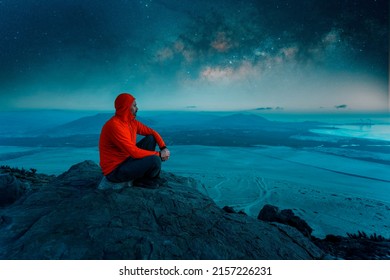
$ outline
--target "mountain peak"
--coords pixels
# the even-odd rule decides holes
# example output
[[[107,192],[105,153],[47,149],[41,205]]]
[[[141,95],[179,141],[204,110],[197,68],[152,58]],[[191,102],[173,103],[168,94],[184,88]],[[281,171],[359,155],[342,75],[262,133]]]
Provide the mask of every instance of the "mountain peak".
[[[48,184],[40,188],[28,191],[14,203],[0,209],[0,243],[2,247],[0,259],[310,259],[323,257],[323,252],[313,245],[300,234],[302,242],[298,242],[283,231],[270,224],[245,215],[227,213],[216,205],[213,200],[197,190],[198,184],[194,179],[178,176],[163,171],[162,176],[168,182],[166,186],[155,189],[148,189],[137,187],[130,187],[120,190],[109,190],[101,191],[96,188],[102,176],[99,167],[90,160],[73,166],[66,172],[56,177]],[[291,227],[295,235],[300,233]]]

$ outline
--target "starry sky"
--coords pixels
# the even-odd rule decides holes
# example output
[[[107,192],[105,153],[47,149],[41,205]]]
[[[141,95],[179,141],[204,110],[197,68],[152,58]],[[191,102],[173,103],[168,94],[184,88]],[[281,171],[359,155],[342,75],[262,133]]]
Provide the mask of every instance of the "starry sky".
[[[388,85],[389,77],[389,5],[387,0],[212,0],[117,0],[109,1],[81,0],[0,0],[0,110],[25,109],[55,109],[110,110],[117,95],[122,92],[130,92],[136,97],[140,109],[153,110],[272,110],[325,112],[384,111],[389,109]]]

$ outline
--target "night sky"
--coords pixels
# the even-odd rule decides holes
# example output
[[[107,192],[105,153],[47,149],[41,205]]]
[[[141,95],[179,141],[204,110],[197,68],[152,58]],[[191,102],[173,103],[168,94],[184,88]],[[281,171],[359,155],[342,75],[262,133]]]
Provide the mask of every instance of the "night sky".
[[[133,93],[141,109],[210,110],[229,110],[256,109],[312,111],[320,112],[385,111],[389,108],[388,90],[389,8],[388,0],[241,0],[145,0],[141,1],[131,0],[95,1],[89,0],[0,0],[0,110],[39,108],[50,109],[112,109],[115,96],[123,91]]]

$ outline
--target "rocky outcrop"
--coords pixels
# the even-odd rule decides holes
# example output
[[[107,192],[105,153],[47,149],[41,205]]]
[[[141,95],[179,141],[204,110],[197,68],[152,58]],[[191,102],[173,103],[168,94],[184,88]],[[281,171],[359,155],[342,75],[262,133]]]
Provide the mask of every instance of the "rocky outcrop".
[[[72,167],[65,173],[55,178],[47,184],[30,190],[13,203],[0,209],[0,259],[322,259],[326,254],[312,243],[295,228],[285,225],[277,226],[239,213],[228,213],[220,208],[208,197],[197,190],[197,182],[190,178],[180,177],[170,173],[162,173],[162,177],[166,179],[166,183],[160,187],[152,189],[136,187],[129,187],[118,190],[98,190],[97,186],[102,178],[101,172],[97,165],[89,160]]]
[[[300,231],[304,235],[309,238],[311,237],[312,229],[304,220],[294,214],[294,212],[290,209],[279,210],[278,207],[272,205],[266,204],[261,210],[258,215],[258,219],[261,220],[271,222],[275,222],[288,225],[293,227]]]
[[[358,232],[358,234],[347,234],[347,236],[342,236],[328,235],[323,239],[313,238],[313,242],[320,248],[339,259],[356,260],[390,260],[390,239],[377,235],[368,236],[363,232]]]
[[[317,237],[311,235],[312,231],[311,227],[302,219],[294,214],[294,212],[290,209],[279,210],[279,208],[275,206],[266,204],[261,210],[258,216],[259,220],[267,221],[276,226],[281,230],[287,232],[289,236],[293,238],[297,242],[303,243],[305,247],[309,247],[313,243],[327,253],[326,259],[372,260],[386,260],[390,259],[390,240],[380,235],[375,234],[371,236],[366,235],[364,232],[358,232],[358,234],[347,234],[347,236],[342,236],[328,235],[323,239],[315,238]],[[295,228],[307,238],[304,238],[300,235],[293,235],[296,233],[291,231],[291,227]],[[308,241],[309,238],[312,242]]]
[[[53,180],[52,185],[57,186],[63,186],[74,187],[83,189],[88,188],[96,188],[97,184],[95,183],[100,181],[102,177],[102,173],[100,167],[92,161],[87,160],[87,161],[82,162],[73,166],[67,171],[56,178],[56,180]]]

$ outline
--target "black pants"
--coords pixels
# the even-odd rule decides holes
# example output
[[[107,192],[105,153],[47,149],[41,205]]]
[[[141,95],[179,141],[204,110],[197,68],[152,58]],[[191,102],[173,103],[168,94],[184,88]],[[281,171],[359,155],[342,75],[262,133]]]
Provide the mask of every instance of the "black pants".
[[[129,157],[122,163],[113,171],[105,177],[110,181],[116,183],[128,181],[135,180],[142,178],[155,178],[159,176],[161,169],[161,160],[159,156],[152,155],[154,156],[148,156],[144,158],[136,159]],[[156,147],[156,141],[152,135],[147,135],[135,145],[139,148],[147,150],[154,151]]]

